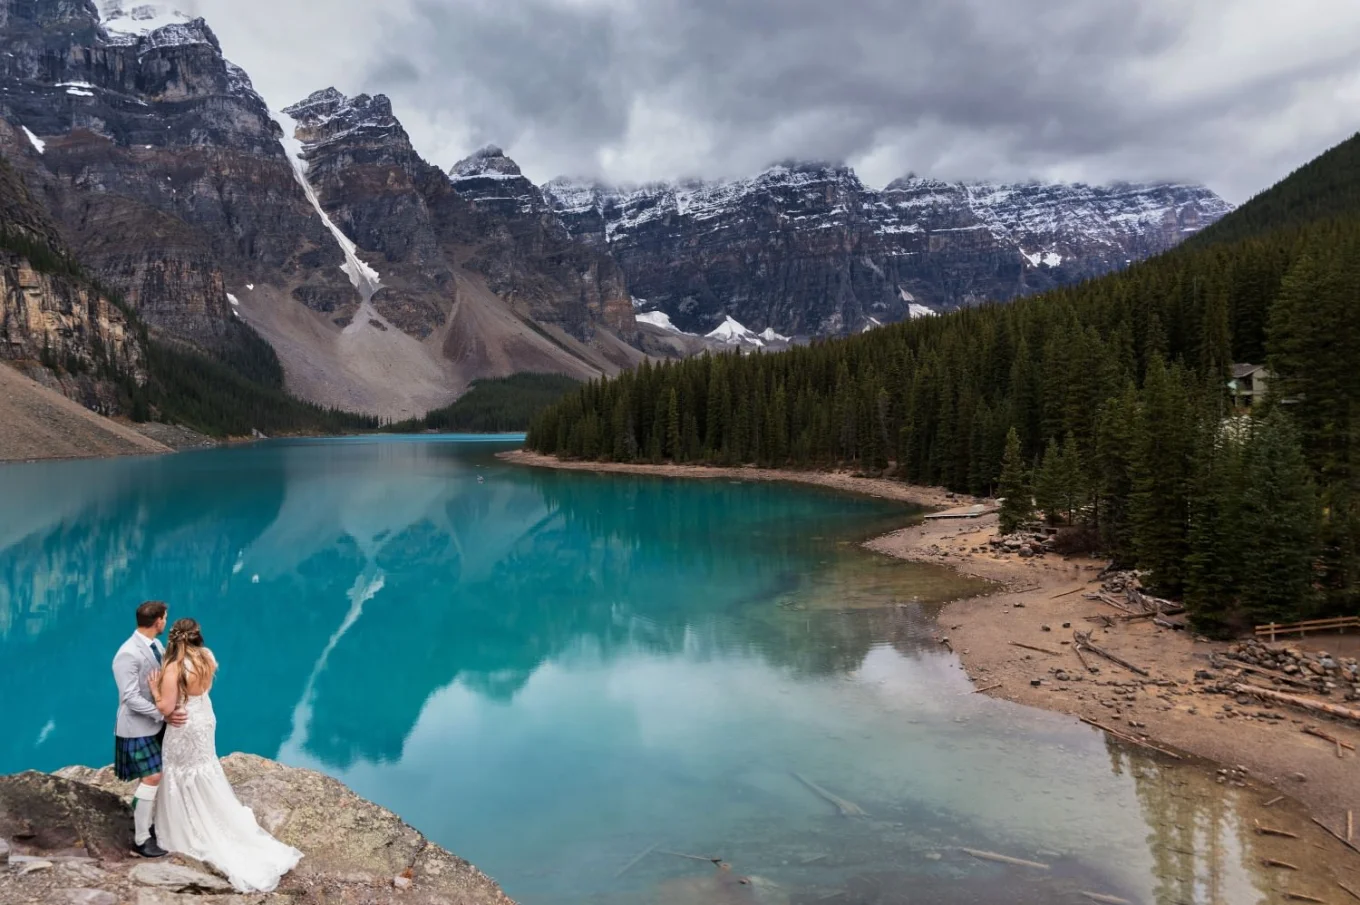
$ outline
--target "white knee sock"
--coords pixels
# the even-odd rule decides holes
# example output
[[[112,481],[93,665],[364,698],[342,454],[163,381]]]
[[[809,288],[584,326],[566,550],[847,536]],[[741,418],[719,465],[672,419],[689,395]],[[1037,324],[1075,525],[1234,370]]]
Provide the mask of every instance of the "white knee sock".
[[[134,794],[133,804],[134,820],[134,843],[140,846],[149,839],[151,828],[154,818],[155,801],[158,787],[140,782]]]

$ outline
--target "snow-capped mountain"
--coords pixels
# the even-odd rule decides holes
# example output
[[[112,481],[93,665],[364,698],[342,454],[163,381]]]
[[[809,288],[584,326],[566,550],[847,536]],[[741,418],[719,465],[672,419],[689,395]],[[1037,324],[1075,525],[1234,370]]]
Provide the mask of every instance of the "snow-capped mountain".
[[[867,188],[849,167],[785,163],[749,179],[713,183],[687,182],[621,189],[559,178],[543,188],[566,226],[581,238],[608,249],[623,266],[633,292],[644,297],[681,329],[699,334],[722,328],[728,318],[793,335],[839,334],[991,299],[1004,300],[1101,274],[1166,249],[1227,213],[1232,207],[1204,187],[1172,184],[1128,185],[951,183],[908,176],[879,191]]]
[[[232,362],[259,362],[259,333],[277,351],[289,390],[323,405],[396,417],[415,415],[452,401],[475,378],[548,370],[589,379],[640,361],[629,297],[621,271],[608,255],[571,237],[534,186],[519,178],[536,200],[535,211],[500,204],[465,176],[498,168],[507,176],[517,167],[502,155],[485,154],[452,177],[418,157],[385,97],[320,90],[285,112],[269,110],[244,71],[227,60],[208,23],[182,11],[188,0],[0,0],[0,152],[59,223],[77,258],[105,283],[118,289],[157,333]]]

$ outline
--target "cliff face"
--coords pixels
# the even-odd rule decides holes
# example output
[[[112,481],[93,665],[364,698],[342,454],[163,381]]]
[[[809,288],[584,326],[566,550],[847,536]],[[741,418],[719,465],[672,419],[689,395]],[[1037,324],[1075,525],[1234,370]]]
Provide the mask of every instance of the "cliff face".
[[[662,184],[627,190],[557,179],[543,189],[563,222],[578,237],[612,253],[620,263],[641,311],[664,313],[682,331],[706,334],[732,317],[749,328],[793,335],[845,334],[888,322],[990,300],[1007,300],[1095,276],[1166,249],[1226,213],[1231,207],[1203,187],[1172,185],[1001,185],[950,183],[907,177],[879,192],[866,188],[850,168],[792,163],[738,182]]]
[[[279,143],[280,131],[243,72],[223,58],[217,39],[204,21],[170,13],[147,19],[106,0],[107,24],[93,3],[74,0],[3,0],[0,35],[10,53],[0,57],[0,115],[13,126],[0,150],[27,170],[79,258],[108,284],[120,290],[153,327],[210,350],[232,342],[227,286],[270,281],[304,299],[343,287],[340,251],[314,216]]]
[[[54,223],[30,193],[22,177],[0,159],[0,360],[24,365],[31,375],[98,413],[113,414],[120,412],[118,381],[129,379],[141,384],[146,381],[145,354],[141,338],[124,313],[84,278]]]

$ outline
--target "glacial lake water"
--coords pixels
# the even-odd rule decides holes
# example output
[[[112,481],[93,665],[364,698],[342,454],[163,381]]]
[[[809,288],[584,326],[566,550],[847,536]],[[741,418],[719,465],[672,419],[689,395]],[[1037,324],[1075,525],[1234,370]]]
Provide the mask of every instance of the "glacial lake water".
[[[1262,871],[1248,817],[1259,795],[1215,785],[1212,770],[1147,758],[1070,719],[974,695],[958,661],[935,641],[937,604],[981,588],[941,567],[900,563],[863,551],[857,542],[911,520],[904,506],[781,484],[701,482],[557,472],[509,466],[493,456],[513,438],[358,438],[280,442],[148,458],[0,466],[0,772],[108,763],[116,696],[108,665],[141,599],[167,599],[173,616],[196,616],[223,666],[215,692],[221,754],[242,749],[332,774],[492,875],[524,905],[789,903],[1088,903],[1087,891],[1140,903],[1239,905],[1280,901],[1281,880]],[[1048,871],[977,860],[961,848],[994,851],[1047,864]],[[1303,823],[1284,806],[1272,810],[1277,826]],[[695,859],[724,858],[730,872]]]

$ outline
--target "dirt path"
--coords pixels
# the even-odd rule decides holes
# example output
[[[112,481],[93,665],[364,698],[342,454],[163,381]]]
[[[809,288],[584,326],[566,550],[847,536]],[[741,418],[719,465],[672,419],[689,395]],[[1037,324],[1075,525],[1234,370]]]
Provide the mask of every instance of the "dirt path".
[[[1309,715],[1254,702],[1243,705],[1229,695],[1205,693],[1195,674],[1210,667],[1210,655],[1229,645],[1195,640],[1193,633],[1165,631],[1146,621],[1099,626],[1085,617],[1119,615],[1105,604],[1084,599],[1081,591],[1098,586],[1097,575],[1106,563],[1051,554],[1027,559],[993,552],[987,542],[996,535],[996,517],[929,520],[869,542],[868,548],[903,559],[938,563],[1002,584],[998,593],[949,604],[938,617],[943,631],[979,690],[1014,702],[1095,720],[1120,732],[1232,767],[1243,767],[1251,778],[1299,800],[1321,821],[1345,834],[1347,810],[1360,817],[1360,751],[1346,751],[1339,760],[1334,746],[1301,730],[1314,725],[1360,750],[1360,727],[1331,720],[1324,725]],[[697,478],[733,478],[804,483],[939,508],[959,507],[978,502],[940,490],[838,473],[563,462],[529,452],[502,454],[507,462],[560,469]],[[1087,673],[1072,652],[1072,630],[1092,631],[1094,643],[1151,672],[1149,680],[1088,653],[1099,673]],[[1355,656],[1360,640],[1349,636],[1281,645]],[[1053,655],[1016,647],[1013,641],[1057,652]],[[1337,842],[1336,856],[1345,857],[1345,849]]]
[[[44,387],[10,367],[0,363],[0,461],[161,453],[170,451],[169,447],[145,436],[132,428],[90,411],[55,391]]]

